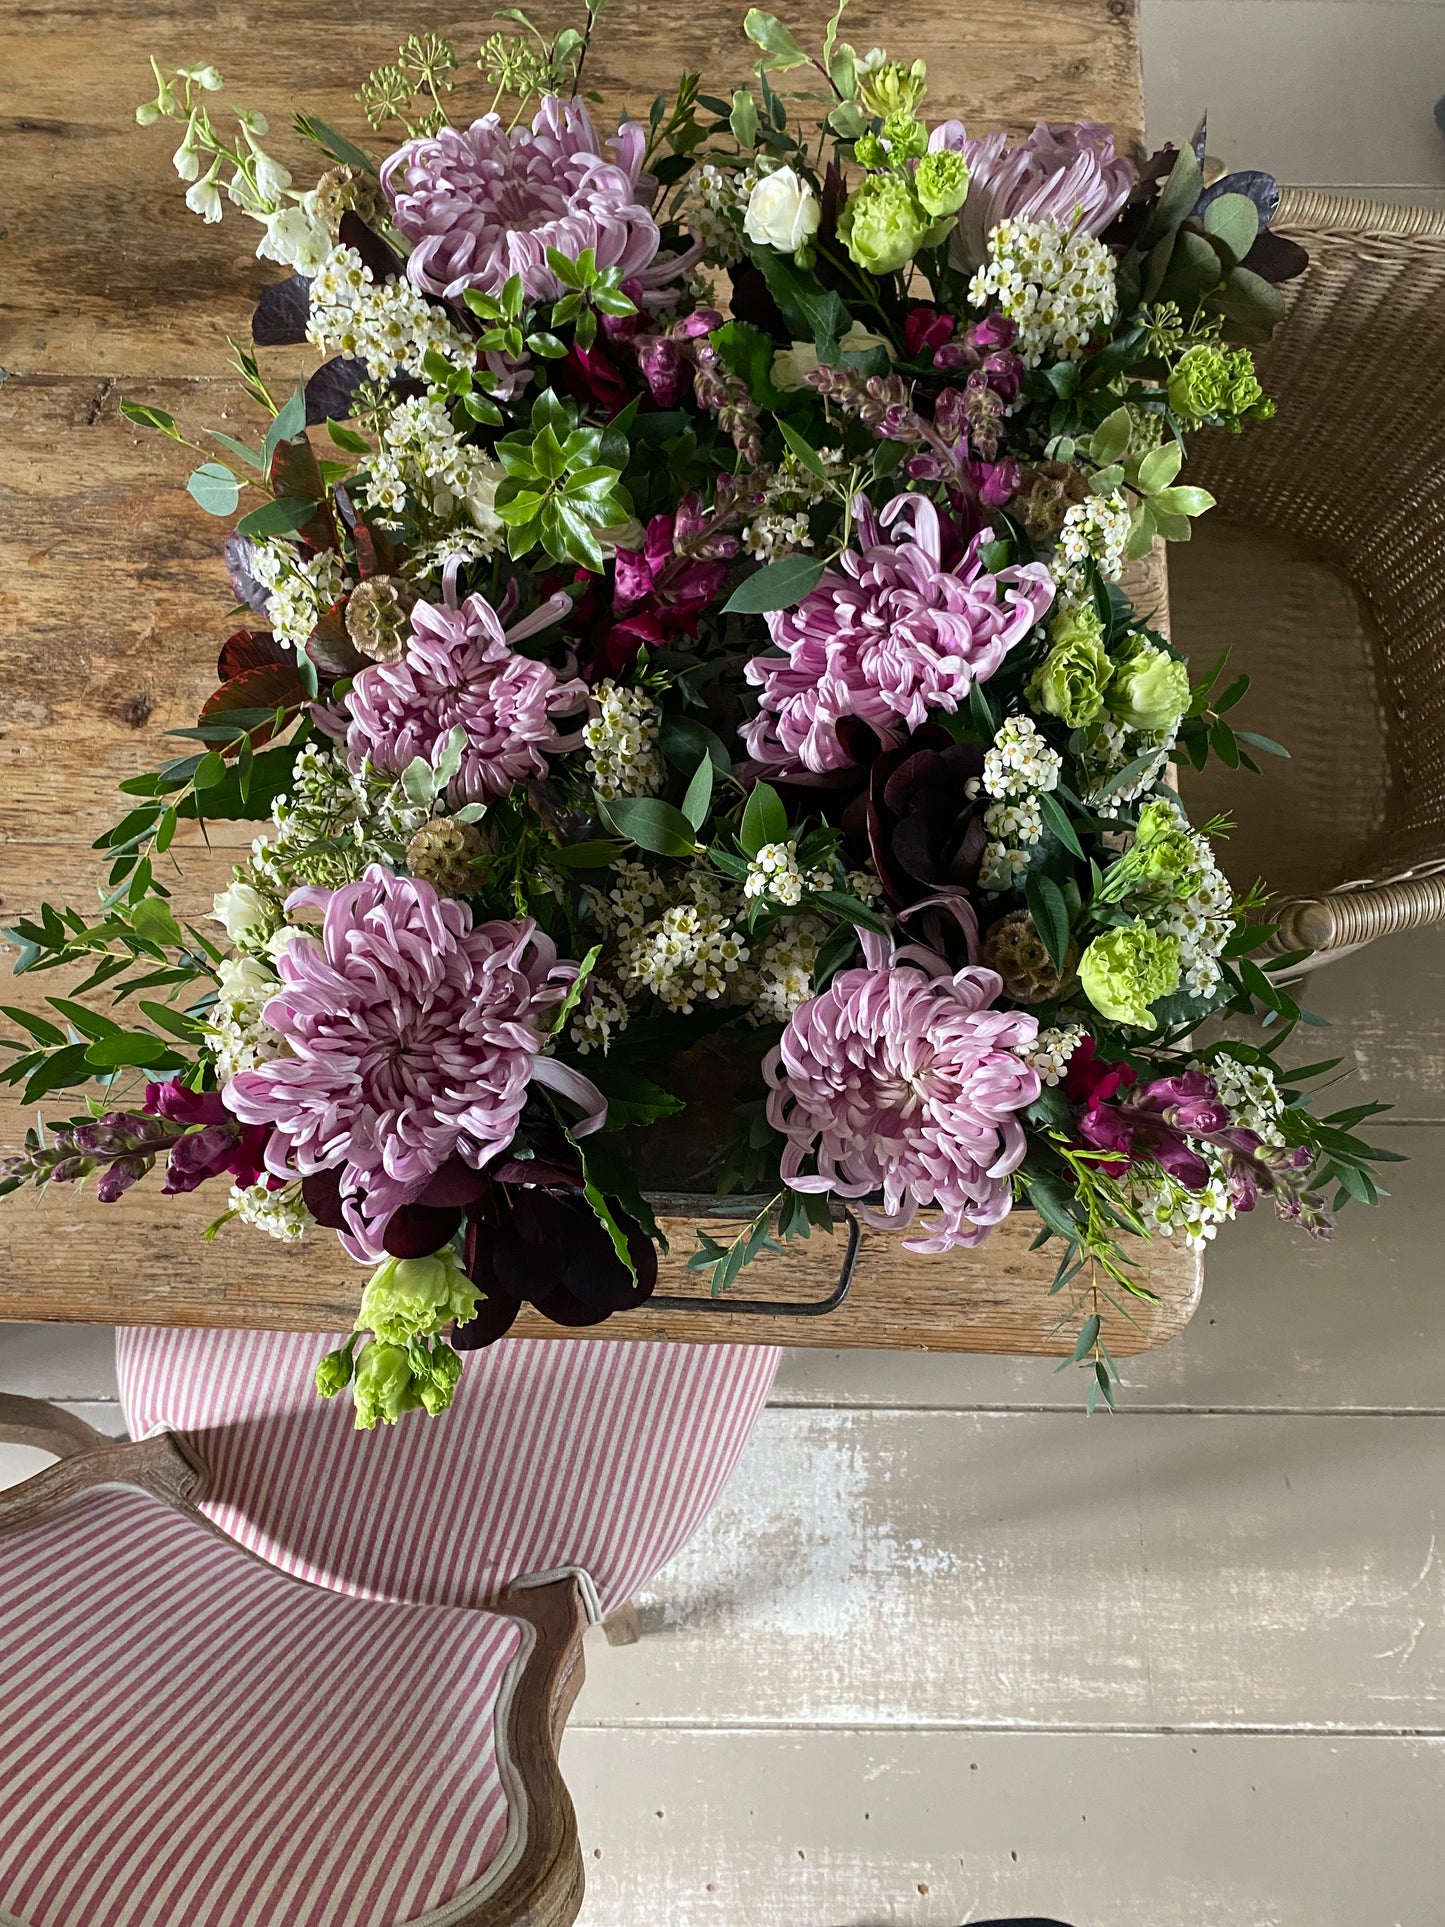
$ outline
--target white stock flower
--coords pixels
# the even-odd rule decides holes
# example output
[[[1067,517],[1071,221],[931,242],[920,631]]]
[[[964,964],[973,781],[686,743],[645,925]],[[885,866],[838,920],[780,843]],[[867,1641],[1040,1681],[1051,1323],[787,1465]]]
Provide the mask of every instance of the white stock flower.
[[[265,899],[253,886],[238,878],[223,891],[215,896],[209,919],[223,924],[228,938],[233,944],[256,946],[265,941],[272,919],[272,913]]]
[[[744,218],[744,232],[753,244],[767,244],[784,253],[793,253],[818,230],[821,217],[820,203],[812,187],[790,167],[783,167],[759,180],[752,189]]]
[[[314,211],[314,195],[308,195],[302,203],[281,208],[267,217],[265,231],[256,249],[257,257],[295,268],[301,274],[313,277],[332,252],[332,243],[328,231]]]
[[[186,205],[194,213],[200,215],[207,224],[218,224],[222,218],[222,202],[220,190],[216,184],[217,167],[213,166],[209,173],[189,187],[185,196]]]

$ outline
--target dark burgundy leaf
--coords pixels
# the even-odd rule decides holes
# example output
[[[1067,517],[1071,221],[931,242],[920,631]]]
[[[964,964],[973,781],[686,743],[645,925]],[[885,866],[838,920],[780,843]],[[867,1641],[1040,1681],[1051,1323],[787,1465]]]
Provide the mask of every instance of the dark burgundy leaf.
[[[491,1173],[499,1185],[510,1187],[538,1187],[546,1189],[559,1188],[579,1191],[584,1187],[580,1165],[569,1166],[557,1160],[537,1157],[528,1160],[506,1159],[491,1168]]]
[[[302,1199],[308,1210],[319,1225],[326,1229],[343,1230],[348,1228],[341,1208],[340,1171],[335,1169],[306,1174],[301,1180]]]
[[[406,263],[361,218],[353,209],[343,213],[339,225],[339,243],[357,252],[378,283],[390,278],[403,279]]]
[[[269,607],[270,591],[252,574],[251,565],[254,549],[251,540],[234,532],[227,536],[224,546],[225,559],[231,586],[237,600],[251,608],[255,613],[265,615]]]
[[[228,682],[249,671],[284,664],[288,659],[269,631],[242,630],[233,633],[223,644],[218,656],[217,673],[222,682]]]
[[[388,1221],[382,1237],[383,1248],[392,1256],[405,1259],[428,1256],[443,1248],[460,1227],[463,1218],[460,1209],[440,1209],[414,1204],[400,1207]]]
[[[308,426],[319,425],[329,419],[343,421],[351,415],[356,392],[368,379],[366,367],[360,360],[348,357],[337,357],[326,362],[309,377],[305,385],[306,421]]]
[[[239,709],[292,709],[300,707],[306,700],[306,694],[294,665],[289,662],[276,662],[245,670],[227,680],[207,699],[200,713],[201,723],[216,721],[229,711]],[[266,741],[272,732],[268,724],[250,732],[253,748]]]
[[[451,1340],[454,1350],[464,1352],[487,1347],[505,1336],[515,1322],[520,1310],[520,1301],[492,1295],[483,1297],[473,1320],[454,1325]]]
[[[1241,265],[1270,283],[1277,283],[1297,277],[1307,269],[1310,258],[1305,248],[1293,240],[1271,230],[1260,233]]]
[[[274,496],[308,499],[320,503],[325,499],[326,492],[315,454],[305,439],[279,442],[271,459],[269,482]],[[327,546],[334,546],[334,532]]]
[[[1228,194],[1239,194],[1250,200],[1257,208],[1261,231],[1268,228],[1278,207],[1281,192],[1278,183],[1272,175],[1259,170],[1244,170],[1224,175],[1204,190],[1192,211],[1196,219],[1214,201]]]
[[[613,1201],[608,1202],[625,1236],[638,1279],[636,1284],[617,1255],[607,1231],[585,1203],[575,1206],[573,1224],[569,1224],[568,1253],[562,1276],[565,1289],[584,1306],[609,1312],[643,1303],[651,1296],[657,1281],[657,1251],[635,1220]],[[591,1224],[582,1221],[584,1211]]]
[[[611,1316],[614,1308],[601,1308],[583,1303],[564,1287],[560,1286],[550,1293],[533,1297],[532,1302],[538,1312],[551,1321],[565,1327],[580,1328],[600,1324]]]
[[[345,624],[344,602],[339,602],[323,615],[311,632],[305,645],[306,653],[321,674],[334,678],[353,675],[366,666],[368,659],[357,650],[351,640]]]
[[[255,344],[262,347],[305,344],[309,312],[310,279],[295,275],[268,285],[262,292],[252,319],[252,337]]]

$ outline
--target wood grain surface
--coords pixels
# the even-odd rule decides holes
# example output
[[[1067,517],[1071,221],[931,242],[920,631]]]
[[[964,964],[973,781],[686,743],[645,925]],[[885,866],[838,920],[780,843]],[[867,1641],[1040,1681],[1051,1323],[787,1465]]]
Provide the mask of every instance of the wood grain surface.
[[[90,844],[116,812],[115,784],[176,752],[164,732],[191,724],[209,688],[230,602],[216,524],[183,492],[193,455],[120,417],[121,396],[167,409],[193,437],[208,423],[245,435],[255,411],[224,370],[226,334],[244,337],[256,293],[280,271],[251,257],[255,229],[231,211],[216,229],[188,214],[168,160],[175,130],[136,128],[133,107],[151,91],[147,61],[213,60],[228,80],[224,97],[269,114],[272,147],[300,173],[309,160],[288,127],[302,102],[377,152],[351,93],[359,79],[419,25],[453,35],[463,55],[491,25],[389,5],[363,19],[331,0],[199,20],[188,7],[87,0],[63,10],[26,11],[9,33],[0,93],[9,221],[0,286],[0,435],[8,452],[0,508],[0,610],[8,667],[0,729],[0,916],[32,913],[42,901],[92,903],[98,868]],[[154,1184],[105,1209],[82,1197],[11,1198],[0,1211],[0,1318],[316,1327],[349,1325],[362,1274],[325,1238],[304,1256],[239,1231],[206,1246],[196,1236],[220,1201],[163,1200]],[[1026,1251],[1037,1222],[1018,1217],[976,1254],[914,1258],[892,1237],[867,1234],[847,1304],[824,1320],[645,1310],[613,1321],[606,1335],[1038,1353],[1070,1348],[1055,1330],[1066,1303],[1047,1297],[1055,1259]],[[1142,131],[1134,0],[980,0],[962,20],[942,7],[910,19],[910,49],[929,59],[931,117],[957,112],[978,129],[1085,115],[1112,122],[1127,141]],[[738,5],[658,15],[632,0],[617,0],[588,73],[611,107],[639,107],[689,65],[721,92],[745,80],[750,62]],[[1161,1302],[1109,1321],[1111,1347],[1122,1356],[1163,1342],[1186,1322],[1199,1298],[1199,1260],[1182,1248],[1158,1246],[1144,1269]],[[207,850],[194,835],[178,837],[177,908],[200,913],[253,833],[248,825],[218,825]],[[751,1295],[814,1300],[832,1288],[842,1251],[818,1239],[749,1275]],[[692,1225],[676,1224],[663,1290],[691,1294]],[[876,2],[852,9],[847,30],[861,48],[886,38],[890,11]],[[4,1000],[28,1006],[66,987],[53,974],[5,984]],[[819,35],[831,6],[808,0],[788,12],[803,37]],[[15,1142],[25,1126],[11,1098],[0,1104],[0,1139]],[[1146,592],[1152,609],[1163,599],[1158,576]],[[539,1319],[517,1329],[558,1335]]]

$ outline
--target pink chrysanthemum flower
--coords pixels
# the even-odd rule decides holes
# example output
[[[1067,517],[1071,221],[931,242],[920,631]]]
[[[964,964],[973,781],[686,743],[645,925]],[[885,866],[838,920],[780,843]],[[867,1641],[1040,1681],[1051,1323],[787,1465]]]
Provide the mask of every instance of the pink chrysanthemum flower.
[[[551,665],[516,653],[511,645],[555,621],[571,604],[565,595],[551,600],[524,621],[505,631],[497,611],[478,594],[459,605],[418,603],[412,612],[412,638],[399,662],[368,665],[356,675],[343,712],[318,715],[323,726],[344,734],[349,764],[356,771],[365,764],[401,774],[418,755],[435,766],[457,726],[466,734],[460,768],[447,793],[453,807],[501,796],[518,781],[547,774],[546,755],[578,746],[580,734],[560,735],[553,717],[585,708],[586,686],[579,678],[561,679]]]
[[[890,747],[938,710],[953,712],[966,702],[971,684],[986,681],[1049,609],[1055,587],[1043,563],[1015,565],[990,574],[979,557],[993,531],[984,528],[952,567],[942,563],[943,530],[936,507],[920,494],[896,496],[878,516],[862,495],[854,503],[862,552],[849,550],[839,558],[843,573],[830,569],[797,608],[767,616],[773,642],[785,655],[754,658],[745,669],[747,680],[761,688],[760,713],[741,728],[751,756],[767,773],[792,776],[847,767],[851,760],[837,736],[841,718],[858,716]]]
[[[617,267],[641,285],[643,306],[665,305],[682,271],[701,255],[658,258],[660,232],[648,206],[657,183],[641,171],[647,133],[641,122],[627,121],[608,144],[613,158],[605,158],[584,103],[547,96],[529,128],[506,129],[495,112],[463,129],[444,127],[436,135],[410,141],[384,163],[380,174],[397,226],[412,246],[407,273],[416,288],[456,300],[469,287],[497,296],[511,274],[519,274],[531,299],[551,302],[567,291],[545,260],[548,246],[573,260],[590,248],[600,269]]]
[[[798,1008],[764,1067],[770,1086],[767,1118],[789,1141],[781,1162],[782,1177],[793,1189],[861,1200],[881,1193],[881,1204],[864,1208],[865,1219],[882,1228],[906,1227],[920,1209],[937,1208],[941,1217],[929,1234],[904,1241],[910,1250],[936,1252],[979,1244],[1011,1208],[1010,1175],[1024,1158],[1027,1141],[1017,1113],[1039,1096],[1040,1079],[1014,1052],[1035,1038],[1039,1025],[1031,1014],[990,1008],[1002,988],[996,973],[969,965],[954,974],[937,954],[914,944],[891,953],[884,939],[864,932],[865,966],[839,973],[824,992]],[[811,1156],[817,1175],[802,1169]]]
[[[1115,154],[1113,130],[1092,121],[1057,124],[1038,123],[1026,138],[1012,142],[1000,131],[977,140],[968,138],[961,120],[942,122],[930,136],[930,149],[948,148],[962,153],[970,169],[968,193],[950,243],[950,257],[954,266],[971,270],[986,259],[988,231],[1002,219],[1021,217],[1048,221],[1095,236],[1107,228],[1126,202],[1138,175],[1129,159]]]
[[[320,938],[295,934],[276,960],[282,986],[265,1007],[263,1020],[284,1038],[288,1053],[233,1078],[223,1091],[227,1107],[243,1123],[274,1126],[266,1151],[267,1167],[282,1178],[339,1170],[342,1203],[357,1255],[375,1254],[391,1214],[416,1200],[435,1174],[454,1157],[479,1170],[510,1143],[533,1079],[585,1100],[588,1090],[566,1067],[541,1055],[551,1015],[576,976],[576,963],[559,962],[554,944],[529,920],[474,924],[466,904],[439,896],[430,885],[373,865],[358,882],[333,891],[314,886],[292,893],[287,908],[321,911]]]

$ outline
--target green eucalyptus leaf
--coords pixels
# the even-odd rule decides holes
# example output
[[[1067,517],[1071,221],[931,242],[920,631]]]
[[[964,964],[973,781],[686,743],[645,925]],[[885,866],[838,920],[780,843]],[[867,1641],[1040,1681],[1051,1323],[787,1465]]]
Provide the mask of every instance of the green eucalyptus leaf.
[[[187,491],[202,509],[215,516],[224,517],[234,513],[239,503],[241,486],[239,479],[230,468],[219,462],[208,461],[195,470],[187,481]]]
[[[1207,234],[1222,242],[1237,263],[1243,260],[1253,246],[1259,231],[1259,213],[1253,201],[1243,194],[1230,193],[1221,195],[1210,203],[1203,213],[1203,224]]]

